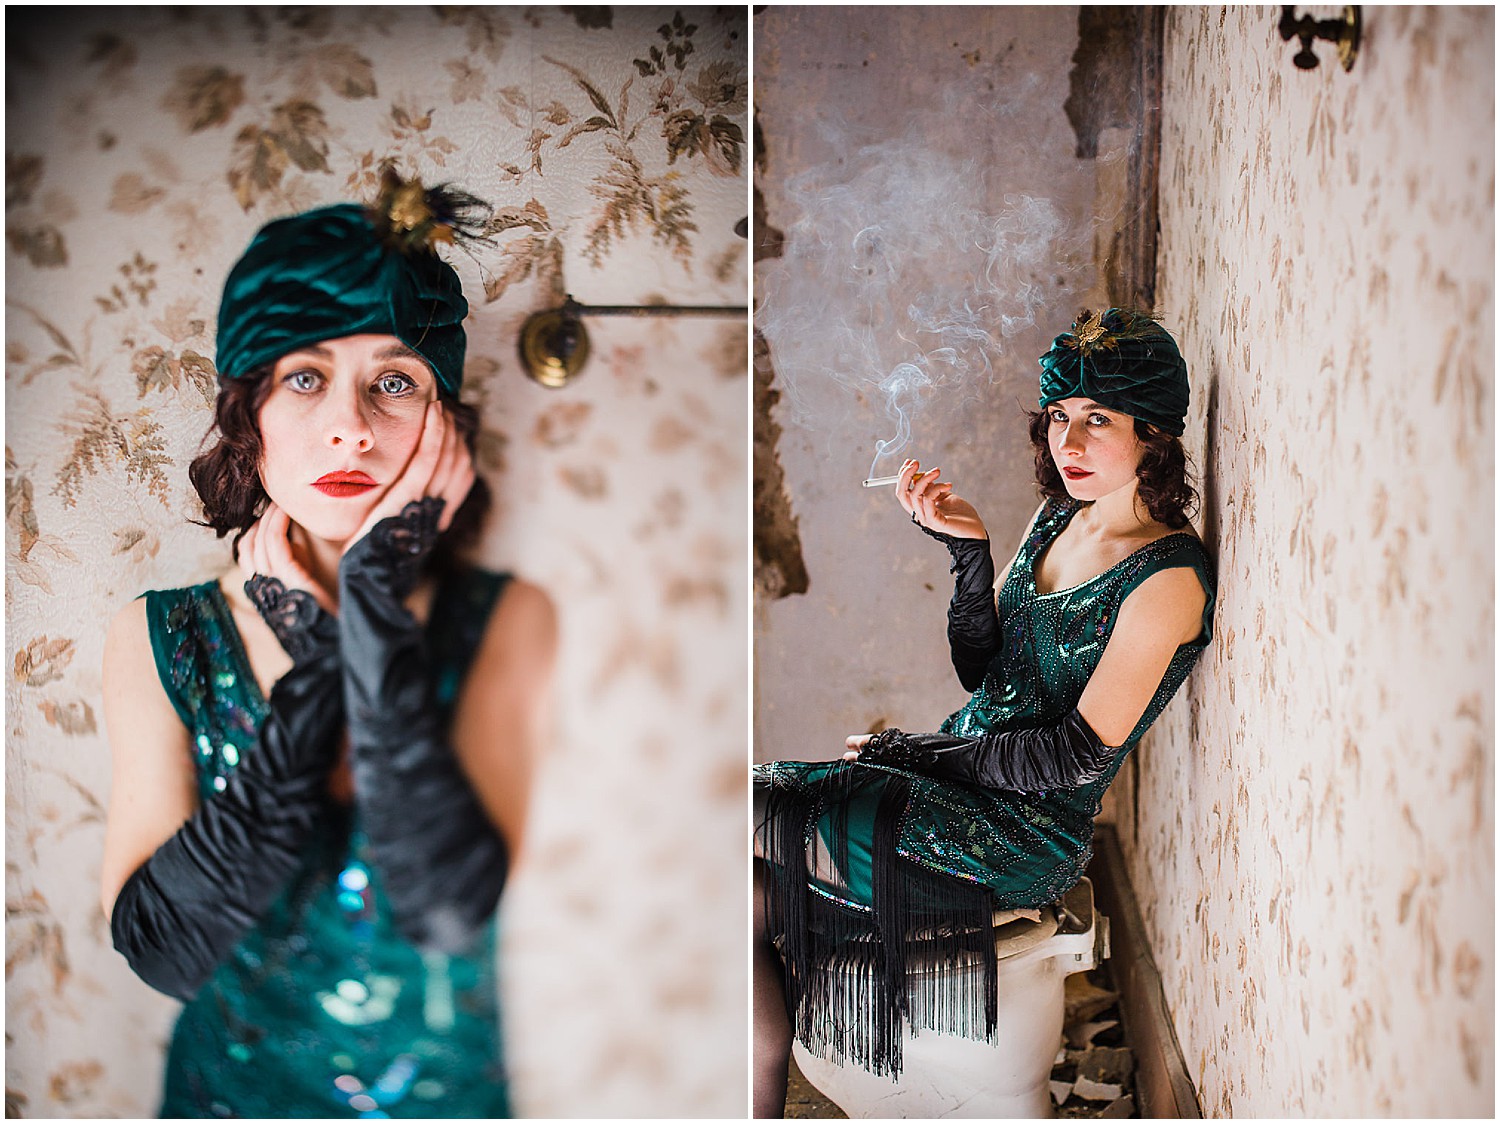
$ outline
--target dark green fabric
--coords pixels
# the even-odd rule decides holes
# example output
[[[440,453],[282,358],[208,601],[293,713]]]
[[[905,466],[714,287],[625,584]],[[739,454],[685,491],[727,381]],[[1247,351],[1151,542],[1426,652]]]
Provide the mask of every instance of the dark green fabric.
[[[461,954],[424,954],[400,935],[356,811],[332,804],[332,811],[314,826],[302,868],[180,1015],[173,1034],[165,1075],[163,1117],[355,1118],[361,1116],[494,1118],[508,1115],[509,1105],[499,1037],[493,918]],[[152,648],[167,693],[192,736],[201,800],[213,800],[239,763],[241,748],[252,744],[267,708],[218,582],[146,594]],[[447,718],[506,576],[472,571],[445,581],[434,602],[426,631],[438,704]]]
[[[1189,400],[1189,383],[1186,365],[1171,334],[1154,321],[1112,307],[1100,319],[1108,334],[1100,340],[1080,344],[1079,337],[1071,332],[1056,337],[1050,350],[1038,360],[1041,367],[1039,406],[1070,398],[1084,398],[1147,422],[1175,436],[1183,435]]]
[[[386,334],[395,336],[425,358],[443,390],[456,398],[462,379],[466,340],[463,322],[469,309],[455,270],[434,253],[422,249],[402,254],[381,243],[364,207],[342,203],[274,221],[261,229],[227,278],[219,310],[216,363],[220,377],[239,378],[299,347],[357,334]]]
[[[1103,794],[1127,755],[1177,691],[1210,639],[1215,588],[1212,568],[1200,541],[1189,533],[1174,533],[1149,544],[1098,576],[1072,588],[1039,595],[1033,579],[1037,560],[1081,506],[1069,500],[1050,502],[1038,518],[999,592],[1002,646],[970,700],[942,723],[941,732],[965,736],[1055,722],[1074,709],[1105,648],[1124,598],[1151,574],[1165,568],[1190,567],[1198,573],[1208,595],[1200,638],[1178,648],[1148,708],[1104,775],[1087,785],[1035,794],[988,789],[878,765],[856,765],[842,782],[850,793],[841,808],[825,810],[816,827],[826,843],[834,834],[832,816],[847,814],[848,865],[841,885],[809,879],[816,892],[858,909],[870,908],[875,813],[883,790],[893,781],[910,784],[911,794],[900,820],[897,850],[901,857],[932,872],[990,887],[1000,908],[1039,906],[1056,900],[1081,877],[1090,856],[1093,824]],[[756,783],[811,790],[833,770],[852,768],[842,763],[781,761],[756,767]]]

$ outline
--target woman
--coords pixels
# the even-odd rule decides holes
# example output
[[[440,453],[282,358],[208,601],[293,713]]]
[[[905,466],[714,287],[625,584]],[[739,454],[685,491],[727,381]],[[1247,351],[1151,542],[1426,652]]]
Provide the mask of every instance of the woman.
[[[985,1038],[996,1024],[992,911],[1036,907],[1058,900],[1084,873],[1100,798],[1125,757],[1177,690],[1210,638],[1214,584],[1211,565],[1185,514],[1193,496],[1180,443],[1188,402],[1187,371],[1172,337],[1149,315],[1115,309],[1082,319],[1041,358],[1040,412],[1030,420],[1037,480],[1044,499],[1011,562],[996,581],[985,526],[975,509],[915,460],[903,464],[896,494],[914,523],[949,547],[956,579],[948,630],[954,668],[973,697],[932,735],[889,730],[850,737],[842,762],[776,762],[757,767],[756,1116],[781,1115],[792,1034],[814,1051],[851,1059],[876,1073],[899,1073],[904,1022]],[[940,986],[907,993],[906,937],[920,928]],[[961,970],[964,959],[984,965],[983,976]]]
[[[549,692],[556,628],[551,602],[538,587],[460,564],[455,549],[474,536],[490,498],[471,461],[478,414],[460,401],[467,306],[456,274],[432,248],[468,231],[478,200],[387,176],[375,208],[337,205],[268,224],[228,277],[218,317],[216,443],[189,470],[215,533],[235,532],[235,566],[199,586],[148,593],[121,611],[108,632],[104,669],[105,713],[114,766],[101,892],[116,947],[146,983],[186,1003],[171,1040],[163,1116],[499,1116],[508,1112],[495,998],[493,912],[524,825],[529,777]]]

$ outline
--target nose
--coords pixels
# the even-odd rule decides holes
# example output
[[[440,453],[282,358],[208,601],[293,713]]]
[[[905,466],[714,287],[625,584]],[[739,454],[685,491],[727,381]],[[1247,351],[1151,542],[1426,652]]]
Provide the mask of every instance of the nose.
[[[1083,432],[1081,427],[1070,422],[1064,426],[1058,445],[1060,451],[1067,452],[1078,456],[1083,450]]]
[[[338,396],[330,394],[323,426],[325,443],[331,448],[342,450],[353,449],[358,452],[368,452],[373,446],[373,431],[357,397],[353,395]]]

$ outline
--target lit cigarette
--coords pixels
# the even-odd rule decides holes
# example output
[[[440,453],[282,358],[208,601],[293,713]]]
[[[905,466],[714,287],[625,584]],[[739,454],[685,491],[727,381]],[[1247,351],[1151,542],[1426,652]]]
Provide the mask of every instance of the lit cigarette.
[[[868,488],[894,485],[900,482],[901,476],[899,475],[881,477],[864,479],[862,486]]]

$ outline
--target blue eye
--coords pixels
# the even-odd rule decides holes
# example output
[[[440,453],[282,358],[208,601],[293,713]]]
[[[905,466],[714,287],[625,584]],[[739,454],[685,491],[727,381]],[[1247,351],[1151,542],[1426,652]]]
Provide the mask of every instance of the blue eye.
[[[415,390],[416,384],[411,378],[404,374],[391,372],[381,376],[375,384],[380,393],[390,397],[403,397]]]
[[[321,382],[321,375],[316,371],[305,369],[299,369],[289,373],[282,380],[284,384],[299,392],[305,392],[315,390]]]

